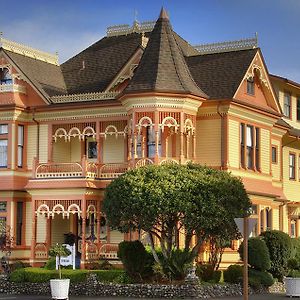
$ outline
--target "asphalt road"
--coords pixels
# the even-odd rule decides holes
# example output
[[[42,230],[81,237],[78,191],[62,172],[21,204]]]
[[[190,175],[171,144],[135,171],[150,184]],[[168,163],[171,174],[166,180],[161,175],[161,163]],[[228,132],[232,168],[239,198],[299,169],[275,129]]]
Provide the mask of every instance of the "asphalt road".
[[[16,296],[12,295],[2,295],[4,294],[0,295],[0,300],[20,300],[18,299],[27,300],[49,300],[52,298],[49,296],[28,296],[20,295]],[[267,294],[265,295],[261,295],[249,296],[249,300],[270,300],[289,299],[283,294]],[[78,297],[72,296],[68,299],[73,300],[121,300],[138,299],[136,298],[125,298],[105,297]],[[218,299],[231,300],[241,300],[244,298],[240,297],[231,297],[229,298],[220,298]],[[144,298],[143,300],[148,300]],[[153,300],[155,299],[150,299]]]

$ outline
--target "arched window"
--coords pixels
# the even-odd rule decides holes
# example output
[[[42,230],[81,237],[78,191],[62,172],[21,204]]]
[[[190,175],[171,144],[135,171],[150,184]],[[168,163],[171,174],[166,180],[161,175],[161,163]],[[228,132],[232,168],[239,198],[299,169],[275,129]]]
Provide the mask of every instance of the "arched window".
[[[12,82],[12,77],[10,73],[8,68],[0,68],[0,84],[11,84]]]

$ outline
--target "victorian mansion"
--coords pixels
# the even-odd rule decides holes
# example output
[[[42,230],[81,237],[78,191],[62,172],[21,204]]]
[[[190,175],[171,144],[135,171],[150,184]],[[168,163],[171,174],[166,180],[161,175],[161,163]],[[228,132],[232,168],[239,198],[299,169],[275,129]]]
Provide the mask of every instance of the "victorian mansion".
[[[0,223],[10,229],[14,237],[12,259],[26,261],[38,266],[48,259],[48,250],[53,244],[63,243],[66,235],[72,233],[76,238],[76,245],[82,268],[89,261],[100,257],[115,260],[119,242],[137,237],[110,229],[101,208],[105,188],[112,180],[128,170],[149,164],[186,163],[190,161],[227,171],[241,177],[252,202],[252,213],[259,221],[251,234],[256,235],[267,229],[280,229],[295,237],[300,235],[300,84],[279,76],[269,74],[256,38],[193,47],[173,30],[166,12],[162,10],[157,22],[135,23],[131,26],[110,26],[105,37],[60,65],[56,56],[0,37]],[[236,242],[227,248],[224,255],[224,264],[237,262]]]

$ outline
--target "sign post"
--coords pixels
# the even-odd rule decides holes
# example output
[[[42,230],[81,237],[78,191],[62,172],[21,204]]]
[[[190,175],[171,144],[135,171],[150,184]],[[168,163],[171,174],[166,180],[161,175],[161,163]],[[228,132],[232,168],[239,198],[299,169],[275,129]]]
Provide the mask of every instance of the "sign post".
[[[243,298],[244,300],[248,300],[248,240],[250,232],[253,229],[257,222],[257,219],[253,218],[246,217],[242,218],[235,218],[234,220],[238,228],[240,233],[242,233],[243,237]]]
[[[67,266],[72,265],[74,271],[75,269],[75,259],[76,253],[75,244],[71,246],[71,245],[66,244],[62,244],[72,253],[69,256],[65,257],[61,257],[60,260],[60,265],[63,266]],[[58,255],[56,258],[56,270],[58,270]]]

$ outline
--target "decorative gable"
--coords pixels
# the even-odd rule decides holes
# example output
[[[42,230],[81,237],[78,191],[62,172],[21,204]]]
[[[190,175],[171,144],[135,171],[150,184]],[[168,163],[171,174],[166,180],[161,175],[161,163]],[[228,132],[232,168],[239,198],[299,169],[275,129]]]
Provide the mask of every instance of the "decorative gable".
[[[251,63],[238,88],[233,98],[246,104],[257,106],[257,107],[270,110],[275,112],[281,114],[281,109],[269,78],[268,72],[265,65],[263,58],[260,51],[258,51],[255,56]]]

